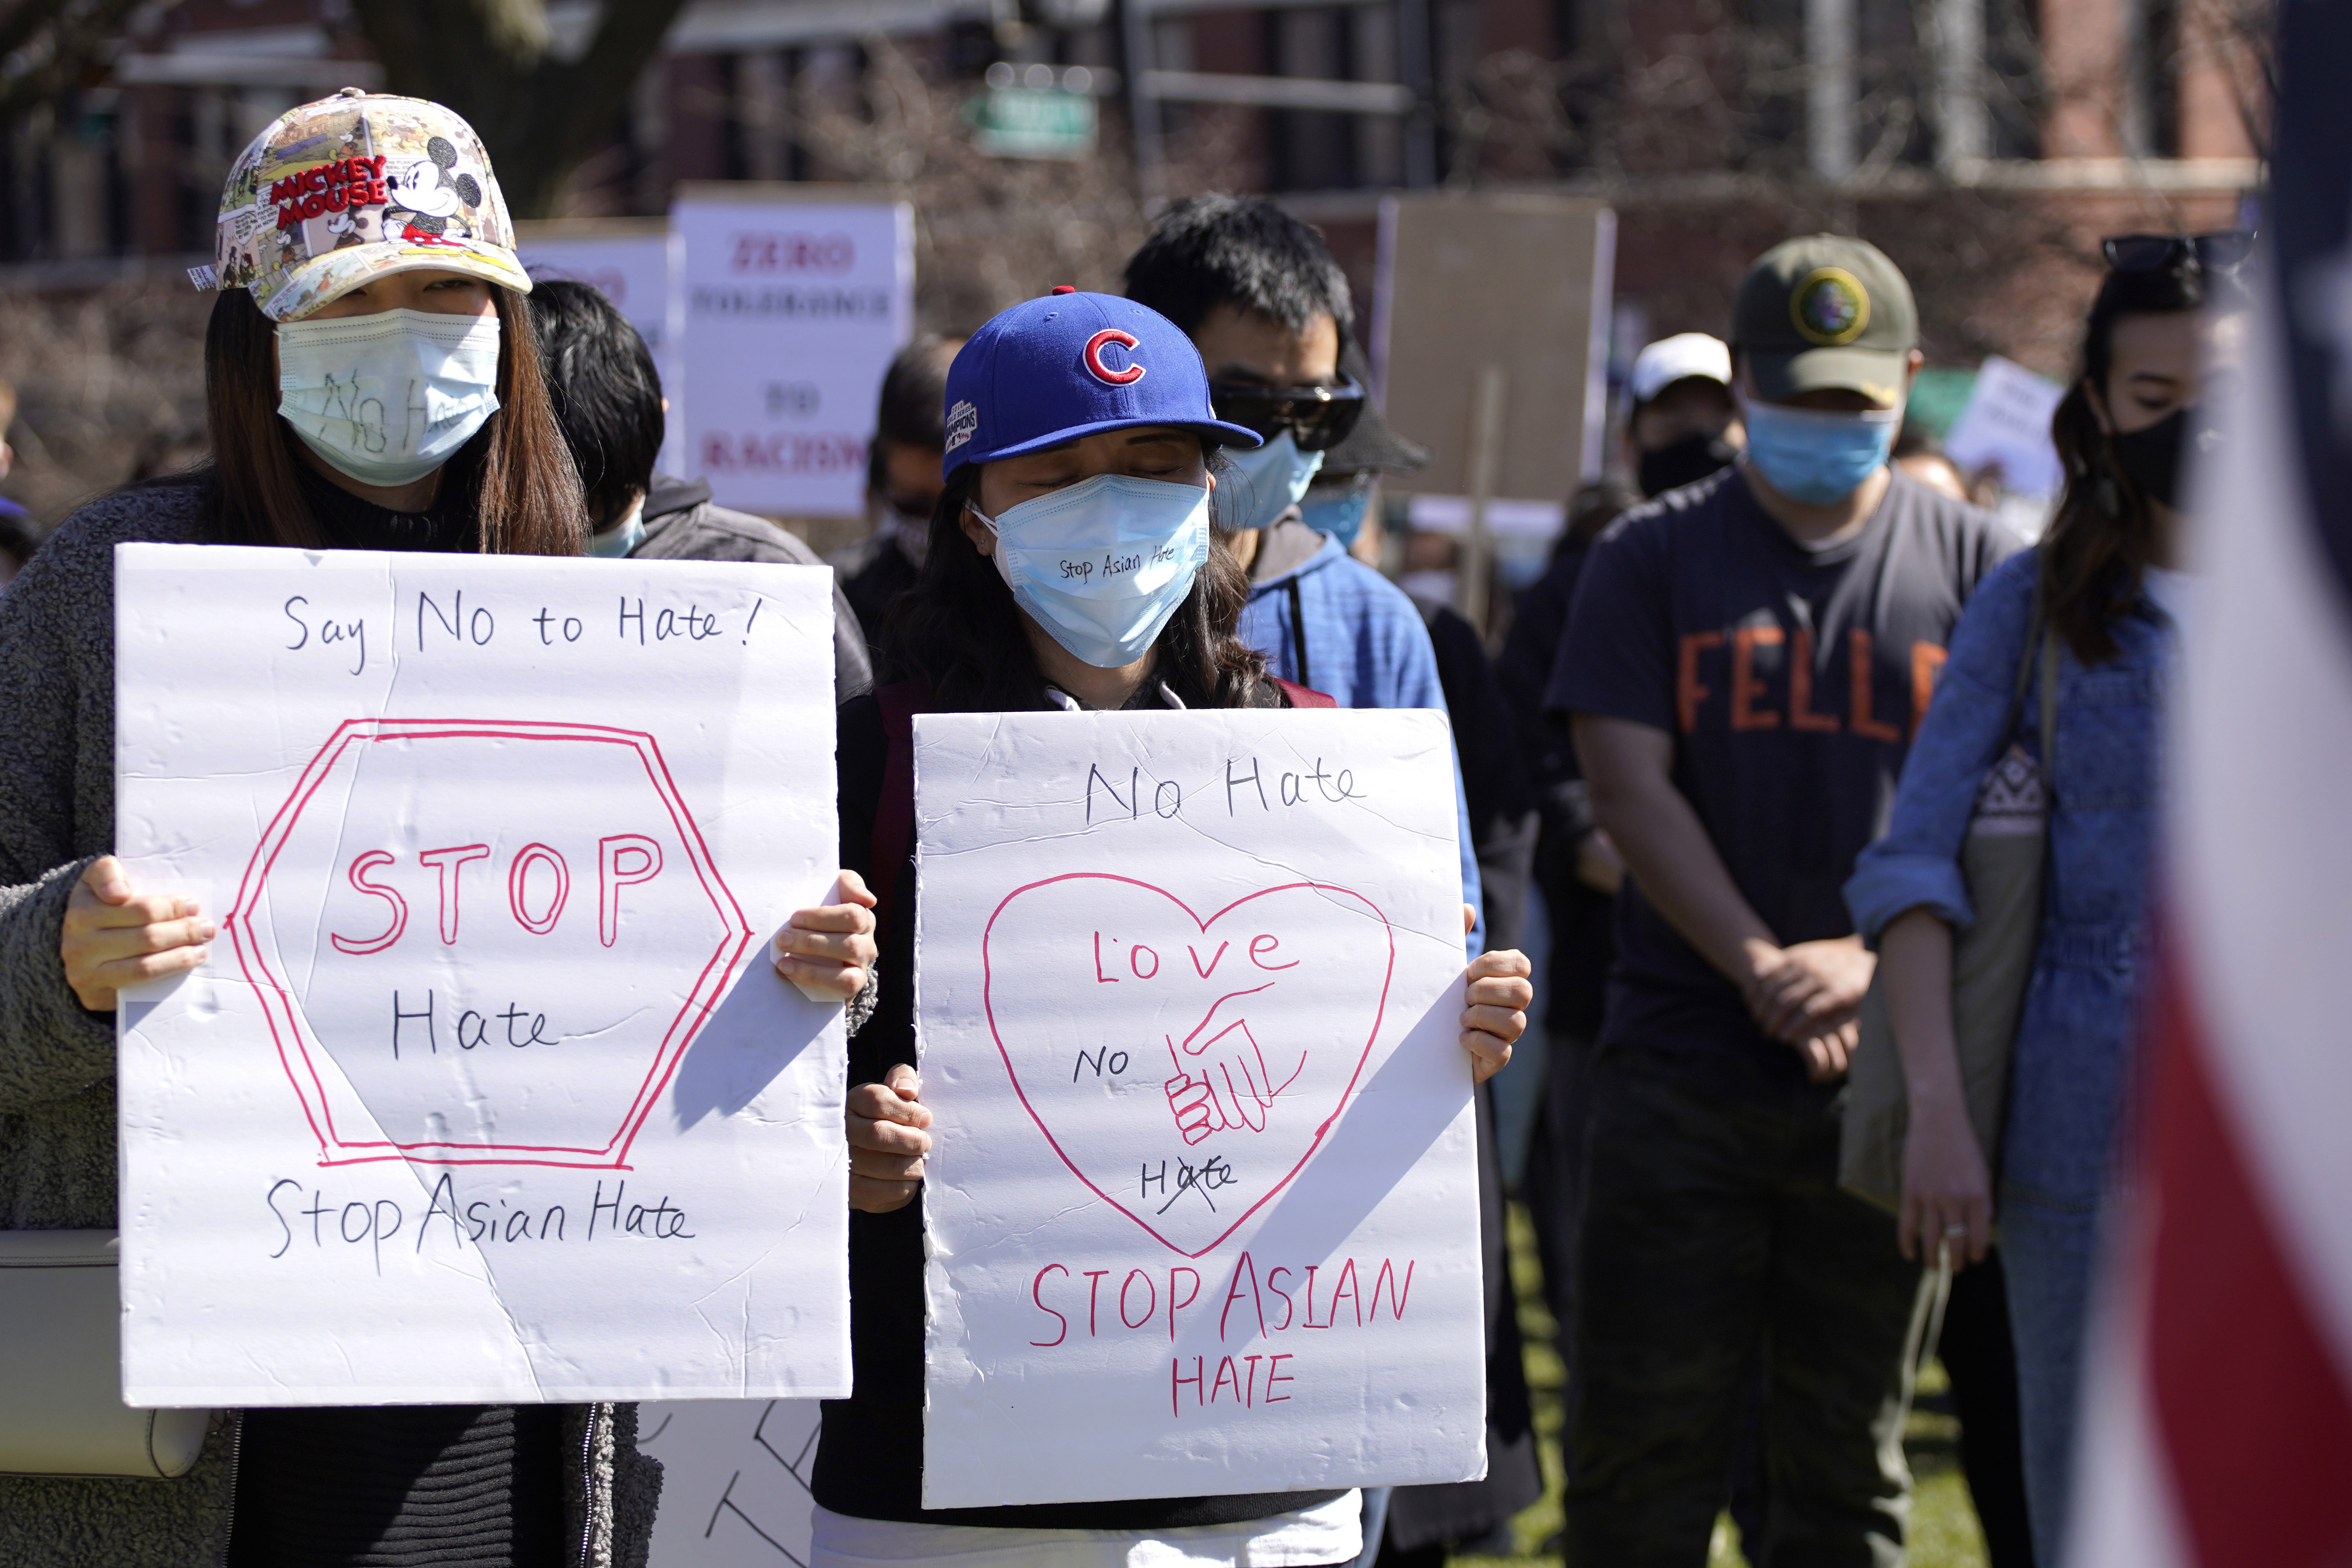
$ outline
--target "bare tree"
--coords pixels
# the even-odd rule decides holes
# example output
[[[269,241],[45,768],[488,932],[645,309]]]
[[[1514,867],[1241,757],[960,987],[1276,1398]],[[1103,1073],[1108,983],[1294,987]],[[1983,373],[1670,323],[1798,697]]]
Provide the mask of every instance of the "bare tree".
[[[2269,157],[2272,132],[2272,113],[2279,92],[2276,0],[2184,0],[2179,15],[2183,65],[2200,62],[2219,71],[2227,83],[2248,141],[2259,157]]]
[[[18,415],[7,436],[18,457],[6,485],[10,494],[47,522],[59,521],[78,503],[131,477],[144,454],[167,446],[201,446],[204,428],[203,345],[210,300],[178,280],[118,284],[72,293],[0,290],[0,379],[16,388]]]
[[[791,118],[791,133],[833,177],[880,184],[913,205],[917,216],[918,314],[937,331],[969,331],[1000,310],[1062,283],[1117,292],[1125,261],[1150,226],[1131,159],[1114,125],[1093,157],[1073,161],[1003,159],[975,149],[963,114],[971,84],[929,78],[913,55],[882,38],[866,42],[866,68],[856,92],[842,96],[794,92],[795,103],[811,100]],[[1225,117],[1200,116],[1171,143],[1166,186],[1178,191],[1209,185],[1234,163],[1238,124]]]
[[[1727,0],[1696,0],[1687,12],[1688,30],[1634,37],[1624,12],[1610,9],[1612,25],[1556,59],[1516,49],[1482,57],[1444,87],[1442,97],[1451,148],[1447,179],[1458,186],[1494,180],[1705,174],[1801,182],[1810,177],[1804,132],[1811,71],[1795,21],[1759,22]],[[1864,183],[1906,163],[1924,162],[1934,145],[1932,19],[1924,3],[1866,2],[1857,7],[1855,68],[1856,176]],[[2011,140],[2029,139],[2047,105],[2025,0],[1987,0],[1982,84],[1990,119]],[[2200,4],[2256,5],[2270,0],[2196,0]]]
[[[509,207],[519,217],[551,216],[566,177],[612,129],[643,68],[658,58],[659,46],[685,0],[605,0],[585,48],[573,59],[557,53],[545,0],[351,0],[360,28],[384,69],[391,90],[445,103],[465,116],[484,139]]]
[[[1646,305],[1654,330],[1721,329],[1746,262],[1779,238],[1821,229],[1864,235],[1887,250],[1913,283],[1931,357],[1970,362],[1993,351],[2064,374],[2098,271],[2096,235],[2131,228],[2185,228],[2230,222],[2225,197],[2178,198],[2149,186],[2053,200],[2045,193],[1954,183],[1934,167],[1934,63],[1922,6],[1864,3],[1856,62],[1857,165],[1850,178],[1827,182],[1809,168],[1803,130],[1808,67],[1792,28],[1755,24],[1727,0],[1696,0],[1688,30],[1635,40],[1622,22],[1579,52],[1553,60],[1517,51],[1488,55],[1460,74],[1444,93],[1451,184],[1565,184],[1606,200],[1627,218],[1618,278]],[[2180,0],[2174,77],[2193,68],[2221,74],[2256,149],[2265,146],[2272,95],[2274,0]],[[1997,146],[2029,154],[2055,104],[2022,0],[1987,0],[1984,91]],[[2111,79],[2092,85],[2118,102],[2127,84]]]
[[[149,0],[0,0],[0,126],[79,87],[89,72],[110,54],[131,18]],[[179,0],[163,0],[148,7],[151,15],[171,8]]]

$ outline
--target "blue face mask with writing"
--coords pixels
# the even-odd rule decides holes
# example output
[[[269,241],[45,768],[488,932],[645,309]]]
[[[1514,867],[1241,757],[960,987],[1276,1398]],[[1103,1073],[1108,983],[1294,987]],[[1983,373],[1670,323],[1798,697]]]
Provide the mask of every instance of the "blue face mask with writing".
[[[1902,418],[1902,408],[1855,413],[1827,412],[1741,399],[1739,403],[1748,437],[1747,456],[1771,486],[1792,500],[1810,505],[1830,505],[1851,494],[1887,460]]]
[[[1302,517],[1307,526],[1334,538],[1345,548],[1351,548],[1363,529],[1374,487],[1367,481],[1311,487],[1301,502]]]
[[[1209,490],[1204,487],[1105,473],[1007,509],[992,520],[974,504],[970,510],[997,535],[993,562],[1019,605],[1075,658],[1097,668],[1121,668],[1143,658],[1189,592],[1209,549]]]
[[[1302,453],[1286,428],[1281,435],[1252,450],[1227,449],[1229,496],[1234,502],[1222,526],[1241,532],[1270,526],[1286,509],[1301,500],[1324,461],[1324,452]]]

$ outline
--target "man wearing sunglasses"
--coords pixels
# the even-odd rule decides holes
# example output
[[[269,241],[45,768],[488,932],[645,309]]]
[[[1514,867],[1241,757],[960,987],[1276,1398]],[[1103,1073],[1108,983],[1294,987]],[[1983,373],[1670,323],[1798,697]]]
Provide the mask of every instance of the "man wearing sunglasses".
[[[1202,354],[1218,417],[1253,429],[1266,439],[1255,453],[1225,453],[1215,505],[1216,537],[1250,574],[1253,591],[1239,628],[1277,676],[1329,694],[1342,708],[1446,710],[1432,642],[1417,609],[1401,589],[1302,521],[1300,505],[1329,451],[1356,426],[1364,389],[1339,368],[1353,323],[1349,285],[1316,231],[1266,200],[1211,194],[1181,199],[1167,210],[1125,268],[1126,295],[1175,321]],[[1466,815],[1460,821],[1465,903],[1481,908],[1480,886]],[[1486,941],[1483,916],[1472,937],[1475,952]]]
[[[1218,538],[1249,574],[1253,590],[1239,629],[1277,676],[1328,693],[1343,708],[1447,710],[1432,638],[1413,602],[1379,573],[1352,557],[1341,541],[1302,521],[1301,505],[1330,453],[1358,426],[1365,395],[1360,377],[1342,373],[1354,322],[1346,278],[1315,230],[1265,200],[1208,194],[1173,203],[1125,268],[1125,294],[1173,321],[1202,352],[1218,418],[1249,427],[1266,439],[1254,453],[1226,452],[1216,497]],[[1504,1519],[1541,1494],[1529,1434],[1490,1429],[1488,1479],[1462,1487],[1419,1489],[1402,1504],[1395,1545],[1410,1548],[1477,1532],[1476,1518]],[[1456,806],[1465,903],[1483,910],[1481,882],[1466,807]],[[1377,1554],[1389,1506],[1385,1489],[1367,1495],[1365,1563]],[[1507,1305],[1498,1225],[1488,1237],[1489,1300]],[[1482,911],[1468,945],[1475,953],[1486,940]],[[1507,1399],[1490,1396],[1490,1409],[1524,1408]],[[1482,1160],[1492,1160],[1491,1140],[1481,1139]]]

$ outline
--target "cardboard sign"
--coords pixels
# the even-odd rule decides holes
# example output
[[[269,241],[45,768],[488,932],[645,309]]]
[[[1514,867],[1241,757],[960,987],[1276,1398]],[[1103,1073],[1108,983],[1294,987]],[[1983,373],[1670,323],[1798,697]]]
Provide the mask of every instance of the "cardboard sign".
[[[913,320],[913,218],[911,206],[877,195],[860,201],[856,188],[734,182],[685,184],[673,209],[680,274],[672,331],[684,381],[671,411],[683,431],[690,475],[709,480],[717,502],[759,513],[803,517],[863,515],[867,448],[875,427],[879,387],[892,356],[909,340]]]
[[[530,220],[518,225],[518,256],[532,279],[562,279],[587,283],[602,291],[643,338],[659,367],[666,389],[679,381],[667,352],[673,243],[667,219]],[[679,473],[683,448],[673,412],[659,462],[666,472]]]
[[[1463,1480],[1484,1473],[1484,1342],[1470,1065],[1457,1040],[1465,960],[1449,728],[1434,711],[929,715],[915,721],[919,899],[918,1025],[927,1099],[938,1118],[925,1196],[930,1247],[924,1501],[944,1507]]]
[[[2037,497],[2055,496],[2063,482],[2063,468],[2051,435],[2051,422],[2066,389],[2009,360],[1994,354],[1982,363],[1969,400],[1945,440],[1945,453],[1963,473],[1973,474],[1989,466],[1998,467],[2005,491]]]
[[[1386,419],[1399,433],[1431,448],[1431,462],[1412,474],[1391,474],[1383,482],[1392,492],[1465,498],[1473,489],[1470,389],[1486,365],[1498,366],[1504,376],[1503,416],[1492,495],[1499,500],[1533,502],[1552,508],[1601,470],[1606,415],[1606,369],[1615,247],[1615,214],[1594,201],[1540,195],[1426,192],[1387,196],[1381,205],[1371,356]]]
[[[649,1401],[639,1405],[638,1450],[660,1461],[664,1468],[661,1505],[655,1522],[647,1568],[772,1568],[806,1563],[811,1556],[812,1479],[821,1407],[815,1401]]]
[[[251,1405],[835,1395],[848,1388],[841,1010],[806,1000],[766,963],[766,942],[794,909],[825,900],[836,865],[829,573],[813,567],[131,545],[117,549],[117,842],[138,888],[194,894],[223,928],[203,969],[125,995],[120,1014],[125,1395],[134,1405]]]

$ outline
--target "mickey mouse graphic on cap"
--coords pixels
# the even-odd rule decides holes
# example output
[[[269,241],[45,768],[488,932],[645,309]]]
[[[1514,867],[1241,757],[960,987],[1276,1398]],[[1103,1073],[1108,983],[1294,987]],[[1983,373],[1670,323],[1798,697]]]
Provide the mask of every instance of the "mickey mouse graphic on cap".
[[[429,246],[452,243],[443,237],[461,205],[469,211],[481,205],[481,185],[471,173],[457,172],[458,150],[446,138],[435,135],[425,144],[426,156],[413,163],[387,182],[391,201],[387,213],[387,228],[391,210],[406,214],[400,236],[412,244]],[[466,233],[461,221],[460,237]]]
[[[374,277],[414,268],[450,269],[522,294],[531,286],[513,250],[513,229],[488,153],[465,119],[436,102],[349,89],[286,111],[257,136],[236,161],[222,191],[213,267],[191,270],[199,288],[243,288],[271,321],[298,321]]]

